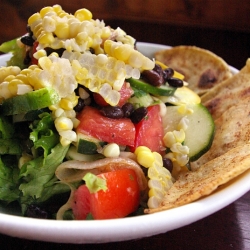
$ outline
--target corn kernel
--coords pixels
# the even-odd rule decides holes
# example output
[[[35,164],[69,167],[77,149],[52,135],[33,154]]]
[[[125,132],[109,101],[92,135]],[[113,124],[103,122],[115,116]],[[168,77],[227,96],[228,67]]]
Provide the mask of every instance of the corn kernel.
[[[68,130],[72,130],[73,126],[73,122],[71,121],[72,120],[66,117],[59,117],[55,119],[55,126],[57,130],[57,131],[61,132],[60,131]]]
[[[56,36],[61,39],[65,39],[69,38],[69,27],[68,23],[67,23],[59,22],[61,23],[57,23],[55,31]]]
[[[53,37],[52,33],[47,32],[43,31],[37,38],[37,41],[38,39],[39,43],[44,44],[50,44],[54,42],[54,35]]]
[[[54,32],[56,28],[56,23],[55,19],[51,18],[53,17],[45,16],[42,21],[42,23],[43,27],[46,32]]]
[[[28,18],[28,24],[30,25],[36,21],[40,20],[41,19],[41,15],[38,13],[36,13],[34,14]]]
[[[176,143],[176,139],[173,133],[174,132],[170,132],[170,131],[166,133],[163,138],[164,145],[169,148],[174,144]]]
[[[67,131],[60,131],[60,136],[67,140],[76,142],[77,140],[77,135],[75,131],[69,130],[65,130]]]
[[[128,60],[128,64],[132,66],[133,67],[137,68],[141,68],[143,64],[143,58],[142,54],[139,54],[141,53],[135,50],[133,50],[129,56]]]
[[[102,152],[105,157],[118,157],[120,154],[120,150],[119,146],[115,143],[111,143],[107,144],[103,149],[103,152]]]
[[[155,159],[153,154],[151,153],[153,152],[143,151],[139,151],[137,154],[137,160],[139,164],[146,168],[150,168],[152,165]]]
[[[119,46],[114,49],[114,55],[118,60],[125,61],[129,59],[127,58],[129,58],[132,51],[132,50],[131,46],[127,45],[122,45],[124,46]]]
[[[92,14],[88,9],[84,8],[77,10],[74,15],[75,17],[81,21],[90,20],[92,19]]]
[[[73,105],[71,101],[67,99],[63,98],[62,98],[59,103],[59,105],[62,109],[67,110],[72,110],[73,109]]]
[[[54,12],[54,9],[52,7],[48,6],[43,8],[40,10],[40,15],[43,19],[45,15],[49,12]]]
[[[51,69],[53,63],[52,62],[49,57],[44,56],[44,57],[39,58],[38,63],[41,68],[46,70],[50,70],[50,67]]]

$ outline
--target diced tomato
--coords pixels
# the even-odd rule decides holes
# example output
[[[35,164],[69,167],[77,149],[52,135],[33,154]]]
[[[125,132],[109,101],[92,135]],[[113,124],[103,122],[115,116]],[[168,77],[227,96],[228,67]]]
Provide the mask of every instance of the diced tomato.
[[[160,113],[160,106],[158,105],[154,105],[147,108],[148,112],[147,116],[141,121],[137,124],[135,126],[136,131],[134,147],[132,149],[133,152],[138,146],[144,146],[148,147],[151,151],[153,151],[161,153],[162,149],[163,130],[162,120],[159,111]]]
[[[36,41],[33,43],[32,51],[32,55],[31,62],[32,66],[33,64],[37,65],[38,64],[38,60],[35,58],[34,58],[33,54],[36,53],[37,49],[37,47],[39,43],[40,42]]]
[[[124,82],[124,83],[120,91],[120,100],[117,106],[122,107],[127,101],[131,96],[133,94],[133,90],[128,82]],[[108,104],[100,94],[96,93],[94,93],[93,96],[96,103],[101,106],[107,106]]]
[[[72,209],[74,214],[75,218],[79,220],[86,219],[86,216],[90,213],[94,219],[103,219],[122,218],[130,214],[136,210],[139,206],[140,192],[139,186],[137,180],[136,173],[131,169],[122,169],[108,172],[98,175],[100,177],[106,179],[107,187],[106,191],[101,190],[92,194],[85,185],[81,185],[75,192],[74,197],[74,201]]]
[[[77,133],[81,133],[83,134],[90,135],[100,140],[107,142],[112,142],[116,143],[120,145],[124,145],[133,146],[135,138],[135,127],[131,120],[127,118],[115,119],[105,117],[100,113],[98,109],[91,107],[87,106],[77,115],[77,119],[79,119],[80,123],[77,128]]]

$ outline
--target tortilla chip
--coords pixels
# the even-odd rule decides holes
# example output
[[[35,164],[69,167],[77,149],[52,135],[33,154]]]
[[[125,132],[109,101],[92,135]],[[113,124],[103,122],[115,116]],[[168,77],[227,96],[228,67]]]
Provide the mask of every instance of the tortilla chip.
[[[193,46],[177,46],[170,49],[159,51],[155,53],[155,59],[163,63],[184,75],[185,76],[184,80],[188,82],[189,88],[196,92],[197,94],[202,95],[215,86],[219,83],[231,77],[232,74],[228,65],[224,60],[210,51]]]
[[[184,205],[192,202],[202,197],[211,194],[215,190],[221,185],[226,183],[232,179],[238,176],[250,168],[250,144],[244,144],[231,150],[220,156],[208,162],[195,171],[191,171],[181,174],[177,180],[169,190],[165,196],[159,208],[151,209],[146,209],[144,213],[152,213]]]
[[[233,148],[249,142],[250,140],[250,95],[239,102],[239,99],[238,104],[231,107],[222,114],[219,118],[215,120],[215,129],[216,127],[214,139],[211,147],[208,152],[203,155],[196,161],[191,163],[191,168],[196,169],[207,162],[225,153],[229,150]]]
[[[218,85],[214,87],[211,91],[209,91],[201,97],[201,101],[207,108],[210,112],[214,119],[216,119],[219,117],[230,107],[238,104],[239,100],[243,101],[242,100],[250,95],[250,60],[248,60],[246,66],[236,74],[232,77],[224,81]]]

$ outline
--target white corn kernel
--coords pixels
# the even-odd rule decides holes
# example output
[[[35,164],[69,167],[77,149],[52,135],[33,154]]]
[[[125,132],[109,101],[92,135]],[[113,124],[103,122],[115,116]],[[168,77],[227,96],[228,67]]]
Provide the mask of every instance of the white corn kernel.
[[[103,149],[103,152],[102,152],[105,157],[118,157],[120,154],[120,150],[119,146],[115,143],[111,143],[107,144]]]

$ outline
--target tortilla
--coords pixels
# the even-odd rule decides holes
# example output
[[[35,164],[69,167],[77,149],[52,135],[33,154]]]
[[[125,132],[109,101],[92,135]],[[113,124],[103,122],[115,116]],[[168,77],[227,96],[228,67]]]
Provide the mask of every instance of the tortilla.
[[[207,50],[203,49],[193,46],[177,46],[170,49],[159,51],[155,53],[155,59],[161,62],[179,72],[185,76],[184,80],[189,83],[189,88],[196,92],[197,94],[202,95],[215,86],[219,83],[231,77],[232,74],[228,65],[222,58]]]
[[[250,58],[247,62],[245,67],[232,77],[224,81],[205,94],[201,97],[201,101],[207,108],[210,112],[214,119],[216,119],[219,117],[230,107],[238,104],[239,100],[243,101],[242,100],[246,98],[250,95]]]
[[[208,152],[203,155],[196,161],[191,163],[191,168],[196,169],[202,165],[215,158],[225,153],[229,150],[235,147],[248,143],[250,140],[250,96],[249,96],[239,102],[239,99],[237,105],[232,106],[222,114],[219,118],[214,121],[216,130],[213,142],[211,147]]]
[[[180,206],[190,203],[202,197],[211,194],[215,190],[221,185],[226,183],[234,178],[238,176],[250,168],[250,144],[245,144],[238,147],[232,149],[219,157],[212,160],[201,166],[198,170],[194,171],[190,171],[185,173],[181,173],[177,181],[173,185],[167,193],[164,198],[159,208],[152,209],[146,209],[144,213],[152,213],[160,211],[169,209]]]

